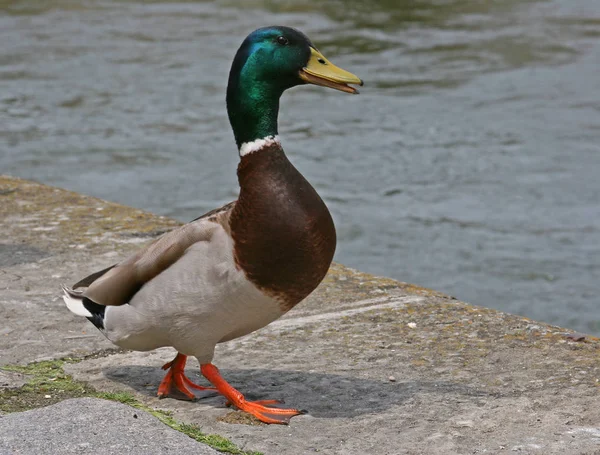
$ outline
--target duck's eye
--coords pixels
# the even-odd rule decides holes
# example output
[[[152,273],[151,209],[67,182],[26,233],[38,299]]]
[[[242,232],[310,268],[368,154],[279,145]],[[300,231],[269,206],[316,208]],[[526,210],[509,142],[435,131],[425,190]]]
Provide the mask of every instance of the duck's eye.
[[[290,42],[289,41],[286,37],[282,36],[278,36],[277,38],[277,42],[281,45],[286,45]]]

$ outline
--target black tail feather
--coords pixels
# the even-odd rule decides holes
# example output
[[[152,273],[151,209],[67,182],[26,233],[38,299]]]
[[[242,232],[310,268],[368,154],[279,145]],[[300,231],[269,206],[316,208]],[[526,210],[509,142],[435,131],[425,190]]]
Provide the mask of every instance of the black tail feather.
[[[104,320],[106,307],[98,304],[84,296],[82,301],[83,305],[93,316],[86,318],[95,325],[99,329],[104,330]]]

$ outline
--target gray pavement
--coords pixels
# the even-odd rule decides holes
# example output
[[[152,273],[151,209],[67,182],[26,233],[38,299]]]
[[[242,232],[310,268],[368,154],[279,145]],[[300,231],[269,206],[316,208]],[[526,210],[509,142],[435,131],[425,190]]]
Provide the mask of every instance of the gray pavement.
[[[165,425],[148,413],[117,402],[90,398],[81,398],[68,400],[46,407],[0,417],[0,453],[4,455],[20,454],[25,455],[54,455],[71,454],[118,455],[164,455],[168,454],[193,455],[216,455],[220,452],[200,444],[189,437]]]
[[[290,313],[261,331],[218,347],[215,362],[227,380],[251,398],[280,398],[291,406],[308,410],[310,414],[293,418],[289,426],[266,426],[226,407],[220,395],[194,402],[156,399],[155,392],[164,372],[159,367],[175,353],[167,348],[148,353],[119,352],[64,366],[76,380],[85,381],[99,391],[128,391],[149,407],[171,411],[177,420],[198,425],[204,432],[224,435],[246,450],[257,450],[267,454],[364,454],[593,454],[600,453],[600,341],[590,336],[580,341],[568,340],[568,330],[484,308],[472,306],[431,290],[362,273],[334,264],[320,288]],[[92,354],[112,346],[91,325],[65,310],[59,295],[59,283],[71,283],[90,272],[109,265],[176,223],[171,220],[73,193],[7,177],[0,177],[0,228],[5,235],[0,244],[0,364],[24,364],[34,360]],[[187,374],[200,383],[197,366],[190,360]]]

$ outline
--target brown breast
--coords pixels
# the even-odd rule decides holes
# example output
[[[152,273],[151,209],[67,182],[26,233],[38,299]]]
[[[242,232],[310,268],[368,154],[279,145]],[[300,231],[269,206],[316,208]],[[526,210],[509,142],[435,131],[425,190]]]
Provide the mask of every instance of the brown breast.
[[[241,268],[252,282],[264,292],[278,299],[284,311],[289,310],[314,290],[324,277],[331,263],[336,245],[335,227],[327,207],[314,189],[289,161],[278,144],[274,144],[242,157],[238,170],[238,177],[241,189],[239,198],[230,218],[231,235],[234,240],[234,252],[237,266]]]

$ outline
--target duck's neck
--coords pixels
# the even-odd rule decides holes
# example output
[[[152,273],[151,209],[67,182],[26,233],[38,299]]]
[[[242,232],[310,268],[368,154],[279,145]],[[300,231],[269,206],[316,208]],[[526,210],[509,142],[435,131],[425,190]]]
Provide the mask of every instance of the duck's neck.
[[[243,71],[237,74],[231,74],[227,91],[227,106],[228,114],[238,148],[241,155],[243,145],[252,143],[259,140],[278,136],[278,120],[279,102],[283,89],[275,86],[273,84],[255,80],[250,73],[246,75]]]

